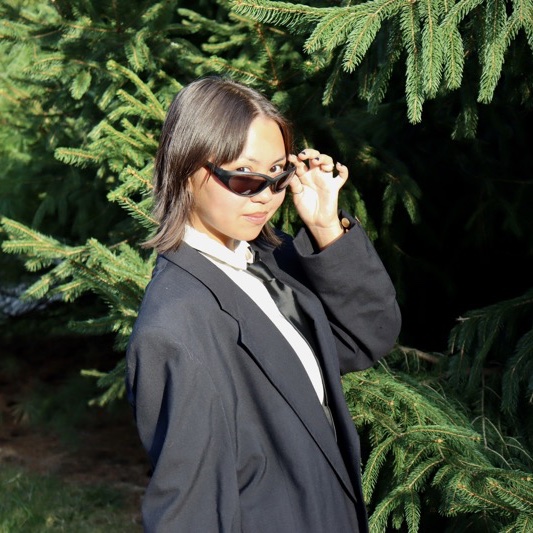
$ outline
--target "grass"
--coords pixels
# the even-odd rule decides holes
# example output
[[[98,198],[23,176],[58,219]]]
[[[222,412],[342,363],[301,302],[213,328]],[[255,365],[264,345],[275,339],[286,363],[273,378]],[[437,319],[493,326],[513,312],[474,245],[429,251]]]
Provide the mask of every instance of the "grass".
[[[0,533],[45,533],[49,532],[88,533],[142,533],[142,527],[138,522],[140,510],[138,479],[136,436],[131,425],[131,413],[126,401],[117,402],[106,409],[89,407],[88,402],[100,393],[94,380],[80,375],[79,368],[98,366],[98,361],[113,357],[112,345],[107,338],[88,340],[66,337],[44,337],[41,342],[19,338],[9,342],[0,337]],[[47,464],[48,454],[66,461],[51,474],[39,474],[24,464]],[[118,484],[97,480],[98,473],[108,463],[110,470],[105,479],[115,479]],[[85,480],[80,483],[68,477],[69,466]],[[121,452],[132,455],[127,458],[116,453],[119,445]],[[5,442],[7,451],[13,450],[13,454],[1,454]],[[117,428],[123,441],[115,443]],[[116,475],[117,464],[125,467]],[[127,481],[130,474],[133,479],[130,485]],[[41,443],[33,449],[35,442]]]
[[[0,470],[0,533],[43,533],[47,532],[106,533],[133,533],[142,531],[142,527],[134,522],[131,507],[128,507],[125,494],[116,489],[101,485],[97,486],[74,486],[52,476],[35,474],[16,466],[3,464]]]

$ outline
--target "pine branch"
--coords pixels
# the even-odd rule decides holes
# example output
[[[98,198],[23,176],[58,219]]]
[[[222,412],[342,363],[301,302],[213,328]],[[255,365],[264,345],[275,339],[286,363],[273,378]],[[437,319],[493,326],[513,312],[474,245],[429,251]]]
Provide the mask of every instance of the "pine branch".
[[[418,200],[421,195],[420,189],[415,181],[408,175],[403,173],[399,173],[395,175],[389,173],[386,177],[388,182],[383,195],[383,220],[385,225],[391,224],[396,205],[401,202],[410,218],[413,223],[417,223],[419,219],[418,208]]]
[[[533,405],[533,329],[531,329],[520,338],[516,346],[515,352],[509,360],[504,374],[502,380],[502,403],[501,410],[509,415],[514,416],[518,409],[519,397],[522,387],[525,386],[528,394],[529,394],[528,403]]]
[[[308,53],[312,53],[322,49],[331,50],[344,43],[352,30],[353,23],[357,16],[356,10],[352,8],[349,12],[334,10],[324,15],[307,40],[304,48]]]
[[[103,373],[95,370],[86,370],[82,371],[82,375],[98,378],[97,383],[99,387],[106,390],[97,398],[91,400],[90,405],[104,406],[115,400],[124,396],[125,392],[125,386],[124,375],[126,370],[125,361],[123,358],[116,366],[113,370],[107,373]]]
[[[151,55],[150,50],[145,41],[148,31],[146,30],[142,30],[135,33],[131,39],[125,43],[125,50],[126,56],[130,65],[136,73],[145,69],[150,65],[151,59]]]
[[[443,71],[446,87],[451,90],[458,89],[461,85],[464,67],[464,51],[462,38],[460,32],[456,26],[451,27],[448,25],[443,24],[441,32],[441,37],[449,43],[449,46],[444,47],[443,54]]]
[[[346,45],[343,58],[343,67],[346,72],[353,72],[363,59],[381,27],[381,20],[375,12],[371,14],[357,18],[346,41]],[[386,4],[395,6],[397,2],[393,0],[391,1],[386,1]]]
[[[23,253],[31,258],[39,258],[41,268],[56,264],[53,268],[45,274],[24,293],[26,298],[37,299],[59,295],[66,301],[71,301],[88,291],[96,292],[117,311],[119,315],[134,316],[144,288],[150,279],[151,263],[145,261],[131,248],[123,244],[112,250],[104,246],[94,239],[89,239],[85,246],[69,247],[28,228],[21,224],[2,218],[2,227],[11,237],[1,245],[7,253]],[[50,261],[42,261],[43,257]]]
[[[443,359],[442,356],[431,354],[433,353],[427,353],[415,348],[404,346],[398,345],[394,348],[406,355],[411,355],[412,354],[421,359],[425,361],[429,362],[433,364],[441,364]]]
[[[152,105],[146,104],[131,94],[122,89],[118,90],[115,94],[128,105],[118,107],[108,114],[108,120],[111,122],[115,121],[122,117],[127,115],[142,116],[156,120],[161,120],[160,108],[155,109]]]
[[[462,380],[455,383],[457,387],[462,387],[465,375],[469,374],[468,391],[473,391],[477,389],[483,365],[489,354],[500,355],[493,351],[497,348],[496,342],[505,332],[504,324],[518,320],[533,309],[533,291],[529,290],[523,295],[482,309],[471,311],[463,318],[459,318],[459,324],[452,330],[449,340],[449,351],[464,370],[460,373],[455,375],[455,379]],[[526,340],[523,345],[529,350],[530,343]],[[507,352],[503,356],[507,366],[508,362]],[[526,339],[530,339],[530,330],[528,330]]]
[[[0,217],[0,223],[4,231],[9,235],[14,236],[13,240],[7,240],[2,243],[2,249],[8,253],[27,253],[34,250],[39,257],[46,259],[54,259],[58,256],[77,256],[80,252],[80,247],[71,248],[63,245],[55,239],[46,236],[41,233],[31,229],[17,221],[11,220],[6,217]]]
[[[284,2],[257,0],[234,0],[231,4],[233,10],[237,13],[255,20],[264,24],[284,25],[295,31],[306,24],[320,20],[327,12],[327,8],[315,8],[301,4],[292,4]]]
[[[111,73],[115,75],[119,72],[122,77],[129,79],[140,92],[140,94],[150,103],[151,113],[157,119],[163,122],[166,112],[164,108],[147,84],[142,81],[135,73],[121,65],[115,61],[112,60],[107,62],[107,67]]]
[[[90,151],[84,150],[80,148],[73,149],[71,148],[58,148],[55,152],[56,158],[60,161],[67,164],[76,165],[82,168],[86,167],[88,164],[92,164],[100,162],[100,158]]]
[[[395,48],[395,56],[400,52],[406,54],[406,81],[405,90],[408,117],[411,123],[420,123],[423,103],[429,98],[434,98],[444,89],[451,91],[461,88],[466,60],[478,51],[482,66],[479,84],[478,102],[490,103],[501,77],[505,56],[519,30],[523,28],[533,51],[533,9],[531,0],[514,0],[511,14],[508,20],[506,14],[508,2],[504,0],[462,0],[450,6],[437,0],[425,0],[421,2],[401,2],[397,0],[371,0],[354,5],[312,9],[305,6],[280,2],[255,2],[237,1],[232,4],[234,11],[262,23],[290,27],[309,34],[304,48],[318,69],[331,68],[330,81],[324,92],[323,103],[332,103],[332,88],[340,73],[338,66],[332,65],[330,60],[324,62],[323,57],[342,56],[342,70],[348,74],[357,69],[376,45],[380,34],[401,27],[402,43]],[[379,102],[385,94],[391,71],[397,59],[392,62],[379,59],[375,60],[374,67],[380,78],[379,90],[374,94]],[[477,32],[474,24],[462,24],[465,19],[475,19],[482,3],[485,9],[484,32]],[[465,135],[470,135],[477,125],[471,108],[463,111]],[[399,25],[392,24],[385,29],[384,21],[397,21]],[[469,51],[462,48],[465,40],[469,42]],[[461,134],[458,127],[454,135]],[[373,100],[371,108],[376,108]]]
[[[422,39],[422,61],[424,74],[423,83],[423,89],[428,98],[434,98],[440,88],[443,68],[444,49],[446,44],[440,30],[439,25],[442,15],[443,4],[438,0],[426,0],[420,4],[421,8],[421,17],[423,22]]]
[[[481,61],[482,69],[478,99],[479,103],[488,103],[492,100],[495,88],[500,78],[506,49],[506,24],[507,20],[506,9],[506,4],[504,0],[495,0],[486,2],[485,7],[485,14],[483,31],[486,38],[481,55]]]
[[[402,53],[401,36],[397,21],[393,20],[391,26],[387,43],[387,51],[375,76],[373,84],[366,92],[362,92],[361,96],[368,101],[368,108],[370,112],[376,113],[386,94],[393,71],[400,59]]]
[[[72,96],[75,100],[80,100],[85,94],[89,89],[91,84],[92,78],[91,74],[89,70],[85,70],[80,72],[74,79],[70,88]]]
[[[370,455],[364,467],[363,488],[366,500],[371,502],[379,486],[380,501],[376,504],[370,517],[371,528],[375,531],[385,531],[390,519],[396,528],[405,520],[409,529],[418,527],[420,515],[423,511],[422,495],[430,485],[439,491],[441,499],[440,512],[446,516],[483,511],[490,514],[501,524],[513,522],[520,516],[532,516],[530,483],[531,475],[520,471],[495,468],[491,461],[492,450],[485,448],[482,437],[465,423],[462,413],[437,393],[418,383],[402,382],[404,375],[387,373],[382,370],[371,370],[361,374],[352,374],[344,378],[345,393],[355,422],[361,433],[373,443]]]

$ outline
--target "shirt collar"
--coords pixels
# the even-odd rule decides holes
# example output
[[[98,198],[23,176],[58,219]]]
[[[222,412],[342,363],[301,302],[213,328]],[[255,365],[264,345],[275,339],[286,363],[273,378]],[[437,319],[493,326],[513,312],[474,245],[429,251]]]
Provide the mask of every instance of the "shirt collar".
[[[214,240],[206,234],[199,231],[189,225],[186,225],[185,232],[183,240],[189,245],[203,254],[222,263],[224,263],[238,270],[246,270],[247,264],[253,262],[254,254],[248,242],[244,241],[239,241],[234,251],[230,250],[222,244]]]

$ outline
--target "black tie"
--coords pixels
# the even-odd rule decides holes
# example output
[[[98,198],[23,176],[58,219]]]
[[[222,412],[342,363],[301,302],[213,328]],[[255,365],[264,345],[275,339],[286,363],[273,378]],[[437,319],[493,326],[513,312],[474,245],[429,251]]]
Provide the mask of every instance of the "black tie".
[[[302,335],[306,339],[317,362],[321,375],[322,371],[316,353],[316,346],[314,334],[308,316],[299,304],[292,289],[274,277],[272,273],[265,263],[261,261],[256,251],[254,263],[248,264],[247,270],[261,280],[280,311],[285,317]],[[327,399],[325,395],[322,407],[336,439],[336,431],[331,412],[327,404]],[[326,395],[325,383],[324,385],[324,394]]]
[[[315,344],[313,331],[308,317],[299,304],[291,288],[275,278],[271,271],[264,262],[260,260],[256,253],[255,262],[248,265],[247,270],[261,280],[271,296],[280,311],[304,337],[306,339],[313,351],[315,351]]]

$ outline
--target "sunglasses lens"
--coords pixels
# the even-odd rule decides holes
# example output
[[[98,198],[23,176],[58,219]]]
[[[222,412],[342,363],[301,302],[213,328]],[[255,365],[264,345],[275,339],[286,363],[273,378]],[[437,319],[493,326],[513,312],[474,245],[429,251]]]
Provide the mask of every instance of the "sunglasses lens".
[[[294,167],[289,170],[282,173],[280,178],[273,182],[268,181],[263,175],[248,173],[227,173],[223,180],[227,187],[236,194],[244,196],[253,196],[263,191],[271,182],[273,192],[279,192],[285,189],[289,184],[295,172]],[[222,179],[221,174],[218,179]],[[229,175],[231,174],[238,174],[236,175]]]
[[[295,171],[296,170],[291,171],[288,175],[277,181],[274,185],[274,191],[279,192],[287,187],[290,183],[294,175]]]
[[[236,194],[248,196],[256,194],[265,188],[267,182],[263,177],[252,175],[247,176],[234,176],[230,178],[229,183],[229,188]]]

